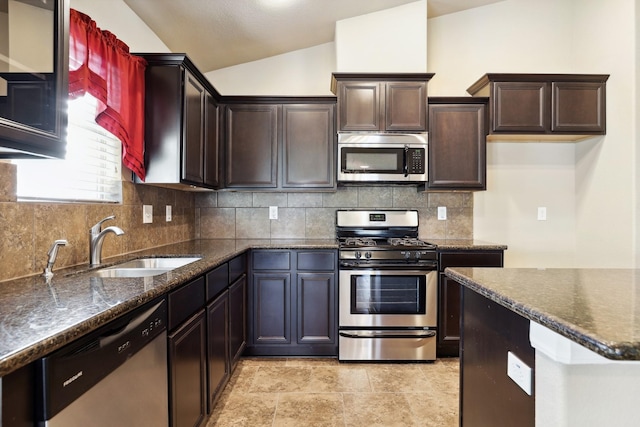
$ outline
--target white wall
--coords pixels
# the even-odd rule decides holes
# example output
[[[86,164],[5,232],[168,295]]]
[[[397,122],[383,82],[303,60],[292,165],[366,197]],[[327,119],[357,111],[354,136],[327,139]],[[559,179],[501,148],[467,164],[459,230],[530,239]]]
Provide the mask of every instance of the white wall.
[[[70,7],[88,15],[94,20],[101,29],[110,31],[129,46],[131,52],[170,52],[170,50],[144,22],[121,0],[98,1],[94,0],[70,0]]]
[[[505,254],[505,265],[510,267],[531,266],[583,266],[598,267],[613,266],[632,267],[634,220],[632,216],[634,203],[633,126],[629,113],[617,117],[620,107],[633,112],[632,97],[633,67],[628,66],[635,54],[630,47],[634,39],[632,20],[634,9],[631,0],[509,0],[495,4],[428,20],[428,71],[436,73],[429,86],[430,95],[464,95],[467,88],[486,72],[595,73],[611,74],[607,89],[608,135],[576,143],[488,143],[488,191],[475,193],[474,238],[508,244],[509,249]],[[548,220],[544,222],[536,220],[536,206],[547,206]]]
[[[300,95],[333,95],[330,90],[331,73],[335,71],[335,44],[332,42],[305,49],[295,51],[260,60],[221,69],[205,73],[206,77],[222,95]]]
[[[635,264],[635,237],[638,218],[636,205],[638,197],[635,183],[637,178],[637,136],[635,131],[634,112],[636,108],[636,52],[635,37],[636,25],[634,0],[573,0],[573,14],[574,18],[572,60],[575,69],[590,73],[606,73],[611,75],[607,83],[607,136],[598,140],[576,145],[576,228],[577,255],[580,266],[630,267]],[[592,248],[605,248],[604,256]]]
[[[398,7],[339,21],[336,24],[335,36],[337,60],[337,71],[342,72],[426,72],[427,66],[427,52],[426,48],[427,38],[427,0],[421,0]]]
[[[343,72],[426,72],[426,0],[421,0],[409,4],[358,17],[336,22],[336,42],[329,43],[276,56],[209,72],[204,74],[222,95],[332,95],[330,88],[331,73],[338,71]],[[361,45],[364,40],[367,46]]]

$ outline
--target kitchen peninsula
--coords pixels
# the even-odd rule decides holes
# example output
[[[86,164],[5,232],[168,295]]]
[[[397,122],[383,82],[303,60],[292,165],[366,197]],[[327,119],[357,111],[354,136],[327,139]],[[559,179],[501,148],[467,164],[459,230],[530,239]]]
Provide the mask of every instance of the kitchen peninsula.
[[[461,425],[479,425],[488,420],[518,420],[518,425],[557,426],[636,425],[640,412],[638,401],[640,387],[640,270],[628,269],[521,269],[451,268],[444,271],[447,276],[463,285],[462,299],[461,404]],[[478,407],[477,400],[484,401],[483,409]]]

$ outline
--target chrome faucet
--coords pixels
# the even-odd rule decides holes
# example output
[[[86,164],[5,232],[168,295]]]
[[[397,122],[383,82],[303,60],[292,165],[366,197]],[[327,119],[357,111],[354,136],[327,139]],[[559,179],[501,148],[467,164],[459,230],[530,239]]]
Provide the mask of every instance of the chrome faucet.
[[[49,280],[53,275],[52,269],[57,257],[58,250],[59,246],[63,246],[67,244],[67,240],[61,239],[59,240],[55,240],[48,252],[48,260],[47,265],[44,271],[43,276]]]
[[[114,219],[116,215],[111,215],[101,220],[90,229],[90,266],[96,266],[101,264],[101,252],[104,239],[107,233],[112,232],[118,236],[124,234],[123,230],[116,226],[110,226],[101,230],[102,223],[108,220]]]

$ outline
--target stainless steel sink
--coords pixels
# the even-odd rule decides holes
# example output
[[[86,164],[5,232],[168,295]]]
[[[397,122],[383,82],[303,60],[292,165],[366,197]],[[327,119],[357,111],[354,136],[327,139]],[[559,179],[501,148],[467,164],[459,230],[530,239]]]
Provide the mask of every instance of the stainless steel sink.
[[[100,277],[118,277],[125,278],[146,277],[160,275],[193,262],[200,260],[200,257],[174,257],[172,258],[147,258],[137,259],[94,271],[92,275]]]

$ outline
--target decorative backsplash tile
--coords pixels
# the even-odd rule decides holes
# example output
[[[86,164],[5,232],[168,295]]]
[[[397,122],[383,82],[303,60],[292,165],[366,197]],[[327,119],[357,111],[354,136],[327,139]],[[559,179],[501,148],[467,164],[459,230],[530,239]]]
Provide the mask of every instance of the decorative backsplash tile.
[[[54,270],[70,266],[88,264],[89,228],[103,218],[115,214],[116,219],[105,224],[118,226],[126,232],[123,236],[107,235],[103,248],[103,259],[132,252],[196,238],[249,239],[276,239],[280,238],[333,239],[335,235],[335,213],[337,209],[362,208],[372,209],[381,208],[418,209],[420,223],[419,234],[422,239],[469,239],[473,237],[473,193],[429,193],[417,192],[415,187],[391,186],[343,187],[332,193],[218,192],[185,192],[173,189],[123,182],[123,204],[59,203],[29,203],[16,201],[16,170],[13,164],[0,161],[0,281],[41,273],[45,267],[48,250],[55,239],[66,239],[69,243],[59,250]],[[153,224],[142,224],[142,205],[153,205]],[[444,221],[437,220],[437,206],[446,206],[448,219]],[[278,219],[269,219],[269,206],[278,206]],[[168,204],[172,206],[172,222],[165,222],[165,208]]]
[[[393,208],[418,210],[420,223],[419,232],[421,239],[469,239],[473,237],[473,193],[430,193],[418,192],[414,186],[377,186],[357,187],[341,187],[334,193],[217,192],[215,197],[210,193],[201,193],[196,195],[196,214],[197,234],[199,238],[286,238],[331,239],[335,237],[335,213],[337,209],[361,208],[372,209],[388,209]],[[437,219],[437,206],[447,206],[447,220],[441,221]],[[268,206],[278,206],[278,220],[269,220]]]

